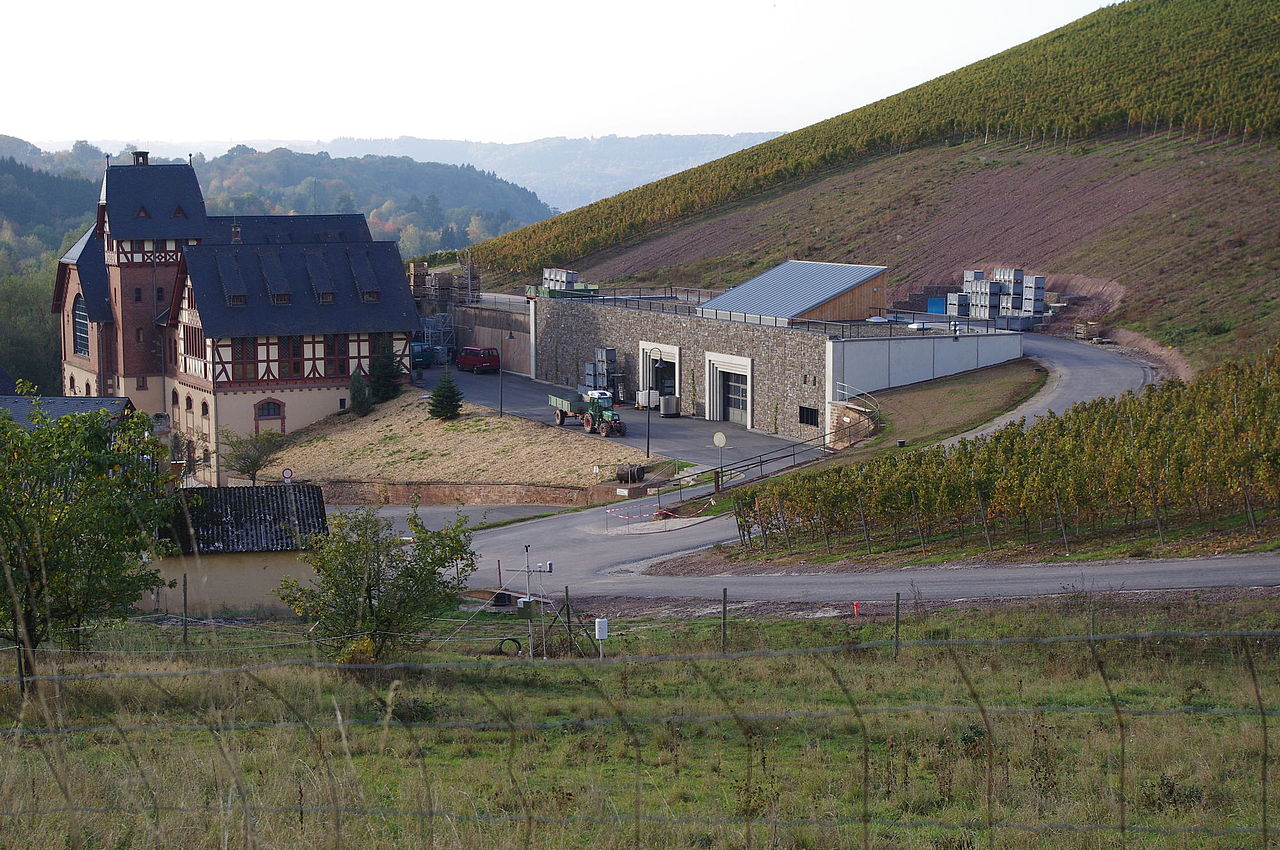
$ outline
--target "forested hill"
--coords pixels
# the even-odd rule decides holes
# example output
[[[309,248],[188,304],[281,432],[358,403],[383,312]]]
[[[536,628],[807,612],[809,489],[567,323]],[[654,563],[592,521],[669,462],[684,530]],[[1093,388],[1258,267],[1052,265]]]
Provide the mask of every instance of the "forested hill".
[[[1246,139],[1280,135],[1280,18],[1274,0],[1131,0],[1098,11],[1044,36],[891,97],[724,158],[486,242],[476,247],[476,257],[491,269],[529,274],[544,266],[572,265],[577,259],[660,228],[691,214],[706,212],[756,193],[859,164],[870,156],[978,136],[1026,139],[1077,140],[1132,128],[1163,127]]]
[[[305,154],[279,148],[266,153],[239,145],[221,156],[208,160],[197,158],[195,164],[211,212],[305,213],[360,212],[369,216],[371,229],[392,238],[412,228],[422,232],[436,232],[448,226],[469,234],[469,242],[487,238],[548,217],[552,211],[533,192],[473,167],[418,162],[410,158],[368,155],[357,158],[336,158],[325,153]],[[410,230],[402,251],[407,256],[424,252],[410,243],[415,235]],[[462,241],[442,247],[460,247]]]
[[[473,167],[416,161],[406,156],[331,157],[328,153],[302,154],[282,148],[264,152],[242,145],[210,160],[197,153],[193,160],[210,213],[265,214],[359,212],[369,217],[371,228],[379,238],[401,240],[402,255],[409,257],[443,248],[458,248],[546,218],[553,212],[532,191]],[[108,156],[87,142],[77,142],[70,150],[48,152],[15,137],[0,136],[0,156],[9,156],[31,168],[87,178],[96,188]],[[95,189],[83,207],[91,215]],[[183,161],[152,156],[151,162]],[[126,161],[127,151],[110,161]]]
[[[424,162],[469,163],[497,173],[537,192],[540,198],[562,210],[573,209],[736,152],[780,135],[776,132],[726,135],[708,134],[684,135],[656,134],[633,137],[608,136],[596,138],[544,138],[522,143],[491,143],[414,138],[376,139],[335,138],[323,147],[333,156],[356,156],[368,153],[409,156]]]
[[[14,273],[22,266],[59,247],[67,231],[92,218],[98,187],[94,182],[73,175],[58,175],[32,168],[9,157],[0,157],[0,274]]]

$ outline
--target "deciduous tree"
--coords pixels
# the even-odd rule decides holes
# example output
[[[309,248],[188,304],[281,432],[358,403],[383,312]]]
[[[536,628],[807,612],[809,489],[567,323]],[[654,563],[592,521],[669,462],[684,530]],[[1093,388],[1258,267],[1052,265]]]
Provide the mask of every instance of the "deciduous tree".
[[[226,469],[247,476],[252,484],[256,484],[257,475],[274,461],[285,448],[286,441],[284,435],[276,431],[264,431],[254,434],[242,436],[222,427],[219,431],[221,465]]]
[[[14,421],[5,411],[0,416],[0,635],[20,646],[19,675],[31,674],[34,650],[52,637],[65,636],[67,644],[78,645],[86,627],[105,619],[126,617],[142,593],[161,584],[159,574],[147,561],[167,550],[156,533],[173,515],[174,497],[166,490],[170,480],[167,445],[150,435],[150,419],[141,412],[118,419],[104,411],[49,418],[37,404],[30,429]]]
[[[293,578],[285,578],[277,592],[281,599],[302,617],[316,618],[315,634],[330,641],[335,655],[341,655],[350,645],[367,639],[373,661],[381,660],[386,653],[401,646],[439,614],[457,606],[456,597],[476,567],[471,534],[464,516],[437,532],[424,527],[415,510],[408,516],[413,539],[401,540],[389,521],[370,508],[331,515],[328,534],[307,537],[303,559],[316,571],[315,579],[306,587]]]

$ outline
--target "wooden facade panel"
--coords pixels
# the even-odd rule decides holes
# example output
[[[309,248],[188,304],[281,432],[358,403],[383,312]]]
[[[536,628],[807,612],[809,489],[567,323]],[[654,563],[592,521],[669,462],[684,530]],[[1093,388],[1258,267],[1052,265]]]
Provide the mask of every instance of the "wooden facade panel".
[[[883,272],[858,286],[806,312],[797,318],[816,321],[860,321],[874,315],[883,315],[886,301],[887,272]]]

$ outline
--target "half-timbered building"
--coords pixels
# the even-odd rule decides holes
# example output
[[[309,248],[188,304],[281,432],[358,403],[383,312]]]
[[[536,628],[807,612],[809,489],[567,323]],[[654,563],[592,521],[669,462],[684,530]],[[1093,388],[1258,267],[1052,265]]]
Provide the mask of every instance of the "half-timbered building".
[[[389,349],[408,367],[408,343],[418,319],[396,243],[373,241],[363,215],[207,216],[194,168],[186,164],[150,164],[146,152],[136,152],[132,164],[106,168],[96,222],[60,261],[53,305],[61,320],[63,390],[67,395],[128,396],[137,408],[170,421],[172,429],[186,438],[194,477],[208,483],[226,482],[217,457],[217,434],[221,427],[242,434],[269,430],[290,432],[346,407],[351,374],[367,371],[373,354]]]

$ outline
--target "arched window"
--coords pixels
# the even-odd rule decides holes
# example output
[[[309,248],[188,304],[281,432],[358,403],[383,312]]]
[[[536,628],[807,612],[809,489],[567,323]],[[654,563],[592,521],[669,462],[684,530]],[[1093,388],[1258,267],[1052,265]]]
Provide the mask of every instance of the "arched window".
[[[209,406],[207,401],[202,401],[201,408],[201,413],[202,417],[208,417],[209,413]]]
[[[193,410],[193,398],[189,395],[187,395],[185,401],[185,409],[189,412]]]
[[[171,392],[171,403],[173,407],[177,407],[179,404],[179,395],[176,389]]]
[[[260,433],[264,428],[268,430],[277,430],[282,433],[286,433],[285,418],[285,404],[275,399],[266,399],[254,404],[255,424],[255,431]]]
[[[70,375],[68,381],[69,379],[69,394],[73,396],[76,392],[76,384],[75,375]]]
[[[82,294],[77,294],[73,302],[73,335],[74,353],[81,356],[89,356],[89,319]]]

